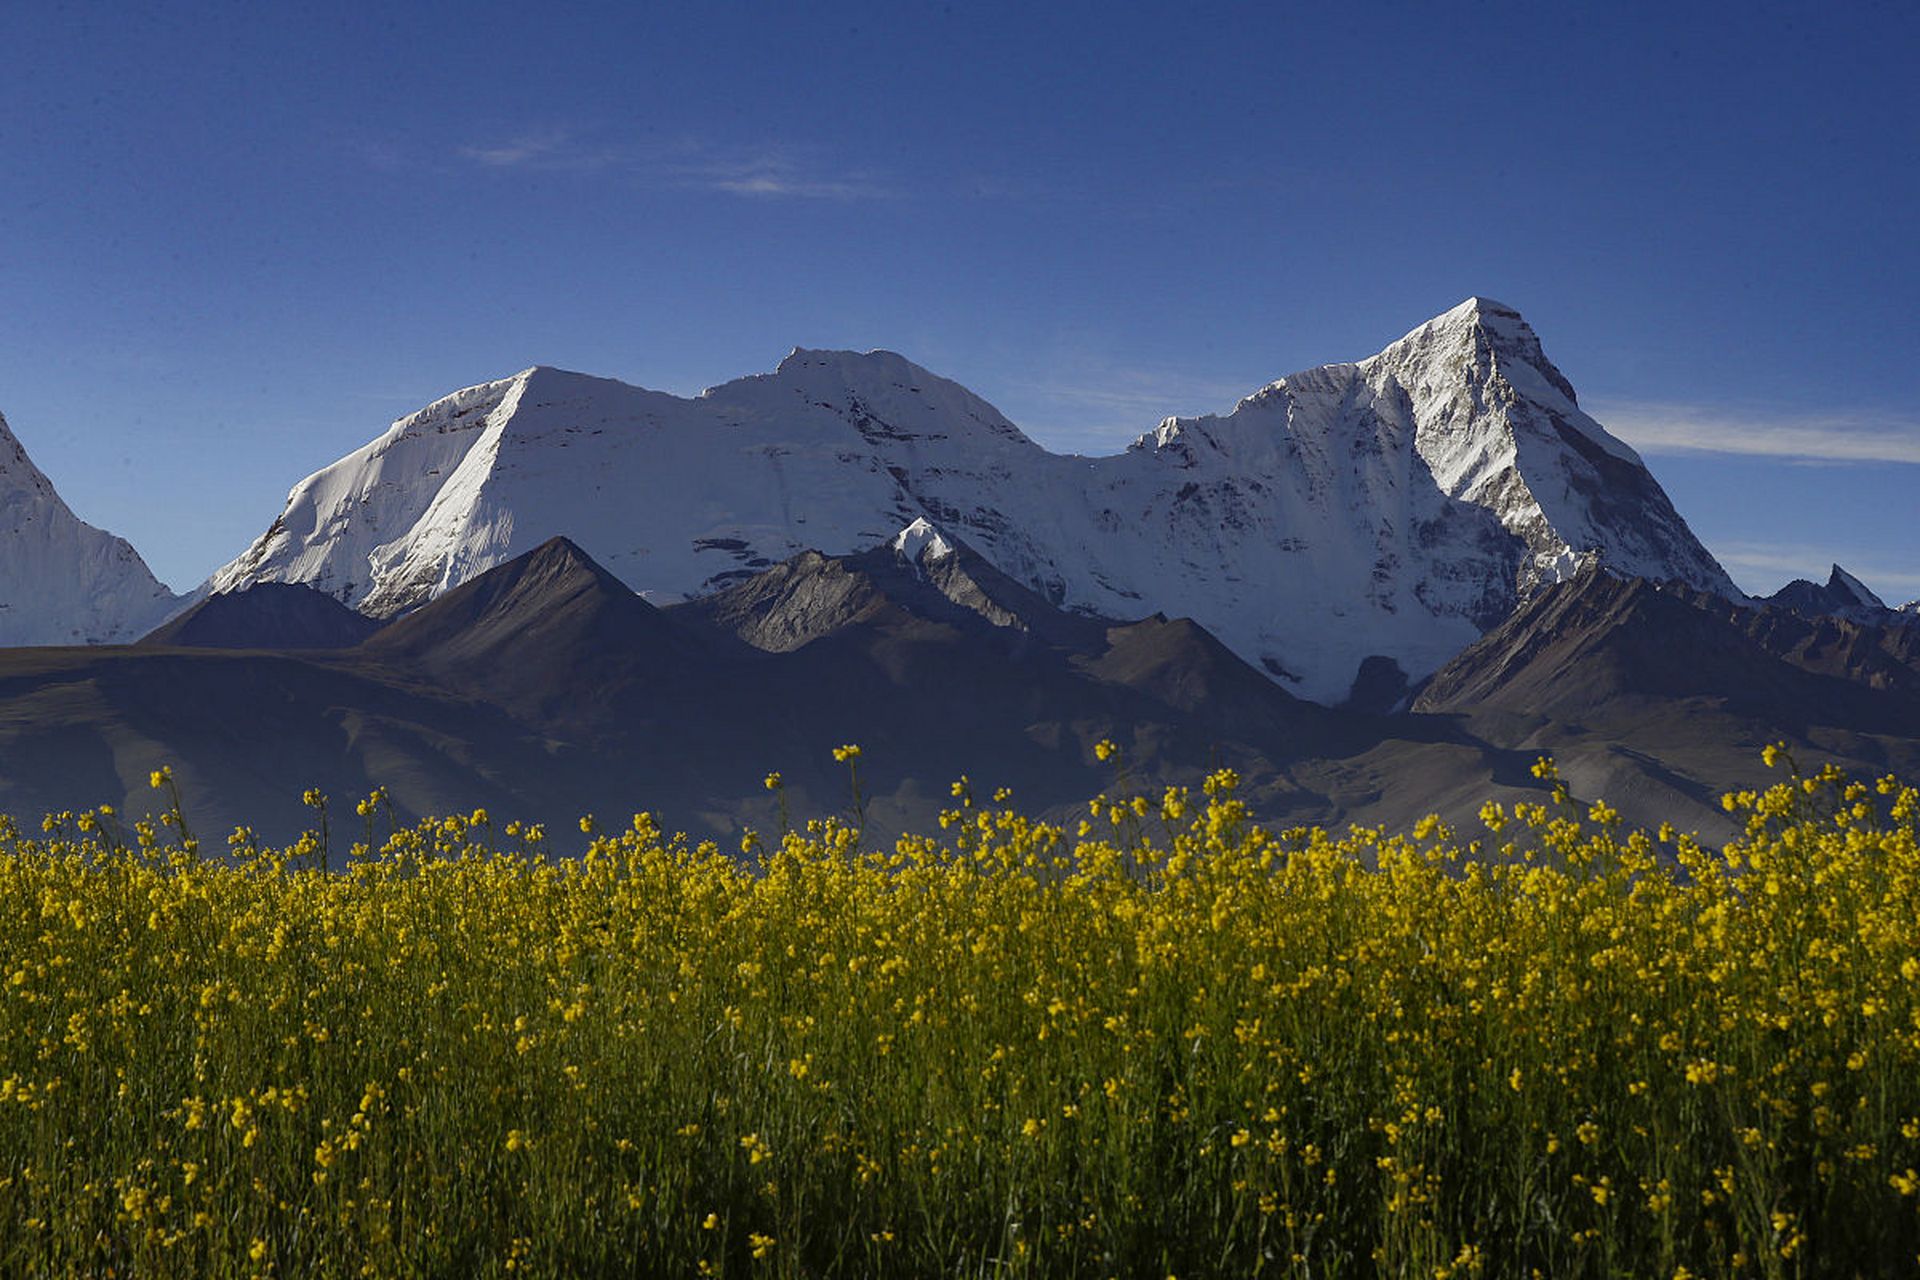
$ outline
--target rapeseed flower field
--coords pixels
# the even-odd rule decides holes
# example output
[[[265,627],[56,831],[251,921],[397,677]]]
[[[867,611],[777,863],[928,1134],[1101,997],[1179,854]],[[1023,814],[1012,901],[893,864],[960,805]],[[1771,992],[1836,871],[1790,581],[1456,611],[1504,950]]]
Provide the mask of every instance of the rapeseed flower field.
[[[1671,831],[1627,832],[1605,805],[1577,806],[1542,760],[1543,804],[1487,805],[1478,831],[1267,831],[1253,824],[1224,771],[1200,793],[1102,797],[1077,825],[1037,822],[960,784],[938,830],[874,850],[835,820],[723,850],[663,834],[648,817],[559,839],[476,812],[385,831],[379,795],[360,805],[361,835],[344,871],[324,869],[326,798],[312,833],[289,849],[260,848],[244,829],[221,852],[200,848],[178,810],[129,825],[106,809],[0,829],[0,1268],[6,1276],[1552,1276],[1759,1277],[1912,1274],[1920,1255],[1920,796],[1892,779],[1859,783],[1828,769],[1727,798],[1746,835],[1718,851]]]

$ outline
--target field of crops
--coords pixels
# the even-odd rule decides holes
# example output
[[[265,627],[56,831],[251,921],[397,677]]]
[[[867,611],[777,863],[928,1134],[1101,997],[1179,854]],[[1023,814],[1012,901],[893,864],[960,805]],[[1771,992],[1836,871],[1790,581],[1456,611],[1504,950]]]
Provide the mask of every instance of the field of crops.
[[[875,852],[834,822],[722,851],[664,837],[648,819],[552,837],[473,814],[388,833],[376,797],[353,826],[363,842],[347,872],[318,870],[319,835],[287,850],[198,848],[178,813],[123,829],[116,814],[55,815],[38,832],[0,831],[0,1273],[9,1276],[901,1275],[1741,1276],[1892,1274],[1920,1266],[1920,796],[1891,780],[1858,783],[1824,772],[1730,798],[1749,835],[1723,852],[1671,833],[1625,833],[1603,805],[1487,806],[1477,832],[1266,832],[1250,824],[1225,773],[1199,794],[1096,801],[1078,829],[1035,823],[960,786],[940,830]]]

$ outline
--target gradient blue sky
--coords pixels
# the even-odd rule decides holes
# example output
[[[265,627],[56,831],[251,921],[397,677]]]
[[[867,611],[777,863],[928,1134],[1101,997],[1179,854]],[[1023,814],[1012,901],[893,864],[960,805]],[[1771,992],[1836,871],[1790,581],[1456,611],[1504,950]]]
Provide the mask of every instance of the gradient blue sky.
[[[1920,246],[1920,18],[1912,5],[1024,5],[52,4],[0,7],[0,411],[82,518],[126,535],[175,588],[188,588],[265,528],[291,485],[440,393],[544,362],[683,393],[774,365],[791,346],[888,347],[975,389],[1052,448],[1111,452],[1167,414],[1218,410],[1277,375],[1364,355],[1473,293],[1520,308],[1593,413],[1642,450],[1695,530],[1751,591],[1842,562],[1895,602],[1920,595]]]

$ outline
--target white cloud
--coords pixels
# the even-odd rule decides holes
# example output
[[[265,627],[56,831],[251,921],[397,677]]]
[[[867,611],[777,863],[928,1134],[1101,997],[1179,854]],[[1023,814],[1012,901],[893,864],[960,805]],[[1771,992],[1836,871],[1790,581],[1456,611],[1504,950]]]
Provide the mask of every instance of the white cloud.
[[[525,140],[484,147],[462,147],[459,152],[465,158],[490,167],[508,168],[520,166],[539,158],[552,149],[548,146]]]
[[[585,147],[565,132],[558,130],[523,134],[487,144],[460,147],[457,154],[464,160],[490,168],[546,171],[559,170],[588,170],[608,167],[616,158],[610,153]]]
[[[691,140],[645,145],[595,145],[561,130],[526,134],[457,149],[461,161],[495,170],[535,172],[615,172],[634,176],[646,185],[710,191],[747,198],[764,199],[868,200],[891,198],[895,193],[869,173],[837,170],[816,154],[788,148],[748,148],[719,146]]]
[[[1886,462],[1920,465],[1920,420],[1870,413],[1790,414],[1744,413],[1725,409],[1669,402],[1601,401],[1587,407],[1611,432],[1643,452],[1653,454],[1728,454],[1844,464]]]
[[[662,167],[662,175],[685,187],[718,191],[745,197],[856,200],[892,198],[893,193],[864,173],[835,173],[814,159],[787,150],[766,148],[750,151],[730,151],[701,148],[699,153],[677,164]]]

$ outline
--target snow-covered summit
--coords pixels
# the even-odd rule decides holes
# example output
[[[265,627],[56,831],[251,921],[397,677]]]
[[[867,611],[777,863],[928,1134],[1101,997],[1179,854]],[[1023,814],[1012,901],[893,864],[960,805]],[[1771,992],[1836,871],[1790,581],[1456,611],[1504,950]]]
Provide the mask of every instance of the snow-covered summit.
[[[946,534],[1057,605],[1097,616],[1190,616],[1296,693],[1328,702],[1345,698],[1363,658],[1380,654],[1417,679],[1505,615],[1523,592],[1596,559],[1609,569],[1739,595],[1633,453],[1577,407],[1572,390],[1516,311],[1472,298],[1363,361],[1295,373],[1253,394],[1226,415],[1170,419],[1114,457],[1052,455],[976,394],[893,353],[793,350],[773,372],[730,381],[689,399],[541,366],[440,399],[296,487],[279,519],[209,585],[219,590],[258,580],[304,581],[371,614],[398,614],[559,533],[652,600],[712,592],[810,548],[834,556]]]
[[[1521,587],[1566,579],[1585,558],[1596,555],[1609,570],[1623,576],[1674,579],[1735,599],[1744,598],[1730,578],[1687,528],[1637,453],[1579,408],[1573,387],[1546,356],[1537,335],[1516,310],[1488,299],[1472,297],[1356,366],[1370,383],[1396,385],[1406,394],[1416,422],[1416,449],[1445,493],[1491,510],[1529,549]]]
[[[954,554],[952,545],[923,517],[917,517],[891,540],[890,545],[903,561],[918,566],[930,561],[943,559]]]
[[[127,542],[78,519],[29,457],[7,423],[0,416],[0,646],[106,643],[135,639],[163,621],[180,604]]]

